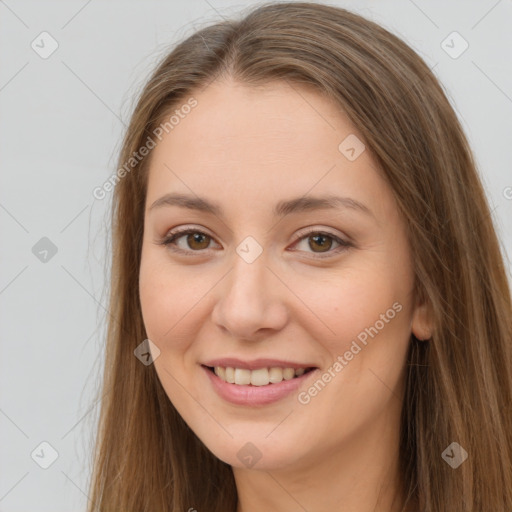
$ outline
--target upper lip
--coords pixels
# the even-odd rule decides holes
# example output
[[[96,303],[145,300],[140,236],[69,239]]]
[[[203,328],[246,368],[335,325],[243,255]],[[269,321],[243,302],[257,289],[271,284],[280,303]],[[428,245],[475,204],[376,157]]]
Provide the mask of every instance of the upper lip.
[[[261,358],[248,361],[244,361],[237,358],[230,357],[226,358],[221,358],[209,360],[203,363],[204,366],[213,367],[219,366],[222,367],[228,367],[253,370],[255,369],[276,367],[285,368],[292,368],[296,369],[301,368],[307,369],[308,368],[317,368],[314,364],[294,362],[268,358]]]

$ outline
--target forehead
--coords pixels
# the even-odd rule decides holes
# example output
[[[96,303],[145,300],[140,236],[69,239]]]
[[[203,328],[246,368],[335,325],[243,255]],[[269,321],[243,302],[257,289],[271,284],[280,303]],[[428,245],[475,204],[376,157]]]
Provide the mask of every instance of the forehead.
[[[256,87],[229,81],[211,83],[206,89],[198,91],[192,95],[197,100],[197,106],[181,119],[178,125],[173,127],[172,132],[175,144],[198,150],[197,156],[201,157],[201,148],[220,150],[230,143],[229,153],[234,158],[243,152],[244,159],[255,157],[259,160],[277,155],[282,156],[288,150],[297,151],[302,144],[307,144],[306,148],[318,150],[312,157],[318,160],[320,152],[329,152],[337,147],[336,141],[343,132],[351,133],[356,130],[345,117],[339,106],[310,88],[305,89],[282,82],[276,82]]]
[[[220,203],[242,197],[246,206],[269,199],[274,203],[285,197],[309,194],[308,191],[359,195],[363,199],[361,190],[366,188],[370,194],[384,185],[368,152],[364,151],[352,161],[343,152],[343,140],[360,141],[362,148],[361,136],[337,104],[311,89],[280,82],[254,87],[232,82],[217,82],[190,95],[197,103],[195,107],[179,117],[179,121],[166,133],[153,151],[148,182],[148,202],[167,192],[178,191],[218,197]]]

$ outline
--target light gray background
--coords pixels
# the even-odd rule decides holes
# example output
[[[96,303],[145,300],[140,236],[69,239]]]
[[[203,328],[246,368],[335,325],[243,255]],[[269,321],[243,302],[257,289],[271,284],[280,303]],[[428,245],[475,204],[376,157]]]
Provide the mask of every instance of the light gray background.
[[[222,0],[158,1],[80,1],[56,2],[0,0],[0,139],[1,143],[0,224],[2,233],[0,279],[1,336],[0,399],[0,512],[49,511],[85,511],[91,437],[99,404],[94,402],[101,371],[106,301],[104,291],[107,251],[107,216],[110,198],[95,200],[91,192],[115,171],[117,153],[134,97],[159,57],[172,44],[205,24],[258,2],[231,2]],[[331,2],[375,20],[406,40],[427,61],[444,85],[470,139],[493,210],[509,267],[512,247],[512,159],[512,0],[360,1]],[[455,60],[440,45],[452,31],[459,32],[470,47]],[[58,49],[45,60],[30,47],[33,40],[42,47],[39,34],[46,30],[58,43]],[[43,237],[48,237],[59,251],[44,263],[32,251],[32,247]],[[42,469],[35,461],[50,461],[51,450],[39,443],[47,441],[60,455],[48,469]]]

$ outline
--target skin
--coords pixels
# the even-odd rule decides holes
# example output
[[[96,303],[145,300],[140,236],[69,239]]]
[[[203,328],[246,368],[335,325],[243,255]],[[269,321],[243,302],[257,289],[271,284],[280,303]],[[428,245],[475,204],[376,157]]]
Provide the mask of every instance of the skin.
[[[391,191],[367,150],[351,162],[337,148],[349,134],[361,135],[336,105],[312,90],[276,83],[256,88],[225,79],[193,95],[199,104],[153,149],[149,171],[140,279],[140,298],[147,335],[161,351],[154,364],[165,391],[185,421],[213,454],[233,467],[239,498],[238,512],[341,510],[345,512],[398,511],[402,492],[398,470],[399,420],[402,403],[404,366],[411,333],[422,339],[430,337],[428,311],[413,296],[413,266],[404,226]],[[403,307],[308,404],[300,404],[295,393],[273,404],[255,407],[233,405],[218,397],[200,364],[211,358],[232,356],[245,360],[268,357],[316,365],[321,370],[298,390],[307,390],[349,347],[360,333],[374,324],[396,302]],[[349,208],[308,210],[275,219],[271,210],[278,201],[304,196],[320,196],[334,193],[360,201],[372,211],[371,215]],[[217,202],[225,211],[222,217],[173,205],[150,208],[155,201],[168,192],[192,194]],[[174,227],[192,227],[210,236],[195,243],[185,234],[175,244],[195,254],[180,254],[160,243]],[[249,235],[262,246],[262,254],[249,265],[234,249]],[[328,238],[329,256],[310,240],[321,229],[352,243],[345,248]],[[262,455],[254,467],[246,467],[236,455],[249,440]]]

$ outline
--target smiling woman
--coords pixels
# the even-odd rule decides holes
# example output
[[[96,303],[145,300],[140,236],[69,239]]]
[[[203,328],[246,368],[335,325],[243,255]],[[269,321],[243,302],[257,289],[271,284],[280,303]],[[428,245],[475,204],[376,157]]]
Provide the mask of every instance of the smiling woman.
[[[154,149],[117,183],[114,193],[112,285],[102,406],[89,511],[302,511],[349,510],[353,512],[509,512],[512,508],[512,337],[510,289],[490,212],[464,133],[435,76],[415,52],[385,29],[341,8],[300,2],[262,5],[240,20],[224,21],[202,29],[178,45],[159,65],[142,92],[126,134],[119,165],[127,161],[180,105],[195,103],[171,130],[161,131]]]

